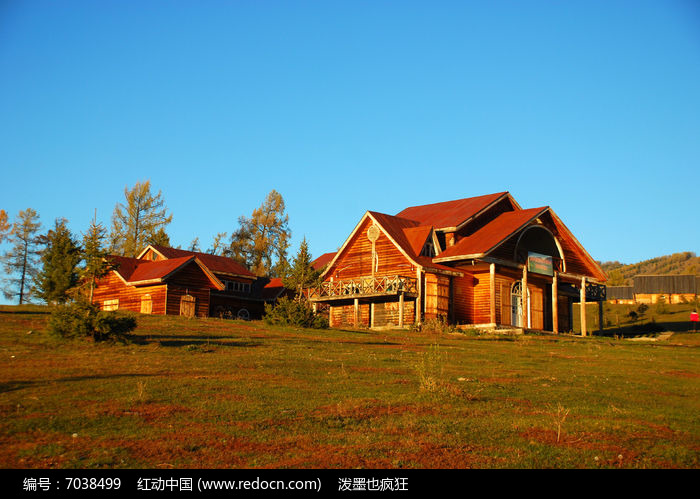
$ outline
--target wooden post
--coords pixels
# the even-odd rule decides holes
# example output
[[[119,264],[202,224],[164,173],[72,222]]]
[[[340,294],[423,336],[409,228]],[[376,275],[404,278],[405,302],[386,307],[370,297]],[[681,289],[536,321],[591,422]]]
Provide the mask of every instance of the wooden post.
[[[583,277],[581,283],[580,298],[581,332],[582,336],[587,336],[586,317],[586,279],[587,278]]]
[[[422,297],[421,299],[422,292],[422,288],[421,269],[419,266],[416,271],[417,277],[417,295],[415,309],[415,323],[420,325],[422,317]]]
[[[359,327],[359,302],[358,298],[354,298],[354,319],[355,327]]]
[[[490,267],[490,321],[495,327],[496,323],[496,297],[495,268],[495,264],[491,262]]]
[[[404,317],[404,294],[402,291],[399,295],[399,312],[398,325],[399,327],[403,327]]]
[[[373,301],[370,305],[370,327],[373,328],[375,327],[375,304]]]
[[[602,335],[603,329],[603,324],[604,320],[603,311],[603,302],[599,300],[598,305],[598,313],[599,331]]]
[[[552,318],[553,331],[556,335],[559,333],[558,328],[558,276],[555,270],[553,277],[552,288]]]
[[[523,271],[522,283],[521,304],[521,325],[525,330],[528,326],[528,322],[527,320],[529,314],[527,309],[529,309],[527,301],[527,263],[524,264]]]

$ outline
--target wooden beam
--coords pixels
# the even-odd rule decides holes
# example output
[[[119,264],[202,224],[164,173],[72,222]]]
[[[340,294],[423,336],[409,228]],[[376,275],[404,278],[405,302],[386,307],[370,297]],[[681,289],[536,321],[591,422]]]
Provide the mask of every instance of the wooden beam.
[[[496,293],[495,270],[495,264],[491,263],[490,266],[490,275],[489,279],[490,291],[490,322],[496,324]]]
[[[422,321],[422,281],[421,270],[422,270],[419,266],[416,271],[417,277],[417,295],[415,309],[415,323],[419,325]]]
[[[603,331],[603,323],[604,319],[603,308],[603,302],[599,300],[598,304],[599,332],[602,333]]]
[[[399,327],[403,327],[404,315],[404,293],[400,293],[399,298],[399,316],[398,325]]]
[[[581,281],[580,300],[580,310],[581,332],[582,336],[587,336],[586,317],[586,278],[582,277]]]
[[[373,301],[370,305],[370,327],[373,328],[375,327],[375,304]]]
[[[527,296],[527,264],[523,268],[522,284],[521,297],[521,319],[520,317],[521,326],[524,330],[528,327],[527,316],[528,313],[526,309],[528,309]]]
[[[552,320],[553,331],[556,335],[559,333],[558,328],[558,285],[557,272],[554,272],[552,286]]]
[[[359,327],[359,301],[356,297],[354,300],[354,323],[355,327]]]

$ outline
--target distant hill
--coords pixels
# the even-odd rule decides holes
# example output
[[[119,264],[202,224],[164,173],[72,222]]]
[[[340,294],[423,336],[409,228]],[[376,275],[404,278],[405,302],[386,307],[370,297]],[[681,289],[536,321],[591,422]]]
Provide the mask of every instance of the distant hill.
[[[654,258],[637,263],[631,264],[625,264],[617,261],[611,262],[599,262],[605,272],[608,274],[609,278],[607,285],[613,286],[626,285],[633,285],[632,278],[636,275],[665,274],[677,275],[680,274],[700,274],[700,258],[693,252],[683,252]]]

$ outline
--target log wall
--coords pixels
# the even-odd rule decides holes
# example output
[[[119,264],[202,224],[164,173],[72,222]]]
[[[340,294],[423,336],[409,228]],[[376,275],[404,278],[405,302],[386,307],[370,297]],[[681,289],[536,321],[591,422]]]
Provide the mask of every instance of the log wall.
[[[151,314],[161,315],[165,314],[166,286],[162,284],[156,285],[136,287],[127,285],[120,279],[116,273],[112,271],[102,278],[97,281],[97,285],[93,293],[93,303],[103,308],[104,301],[108,300],[119,299],[119,304],[118,309],[136,312],[141,312],[141,303],[142,299],[146,294],[151,296]]]

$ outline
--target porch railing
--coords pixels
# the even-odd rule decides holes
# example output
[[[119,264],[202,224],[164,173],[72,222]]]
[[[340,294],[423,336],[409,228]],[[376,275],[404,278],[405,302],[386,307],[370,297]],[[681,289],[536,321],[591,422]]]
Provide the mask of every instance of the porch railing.
[[[396,295],[402,292],[409,294],[413,294],[417,293],[417,279],[401,276],[385,276],[381,277],[362,277],[358,278],[323,282],[319,287],[311,288],[307,288],[308,298],[311,300],[350,298],[374,295]]]

